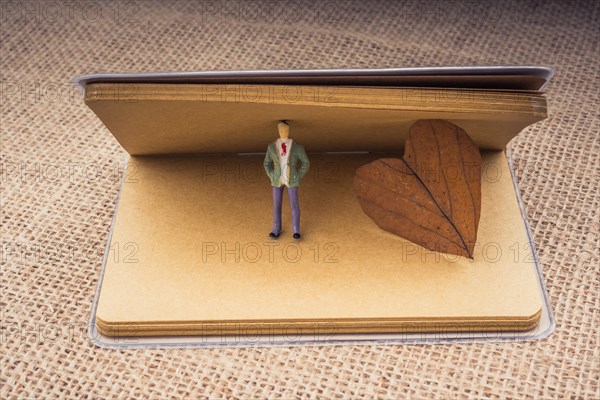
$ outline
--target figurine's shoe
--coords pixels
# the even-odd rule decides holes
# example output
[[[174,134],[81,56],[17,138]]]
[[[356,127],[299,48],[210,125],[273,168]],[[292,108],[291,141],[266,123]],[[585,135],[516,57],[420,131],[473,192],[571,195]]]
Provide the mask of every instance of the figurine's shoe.
[[[301,238],[301,234],[299,233],[294,233],[293,236],[294,239],[299,239]]]
[[[275,239],[279,237],[281,232],[280,232],[276,234],[274,232],[270,232],[272,233],[269,233],[269,237]]]

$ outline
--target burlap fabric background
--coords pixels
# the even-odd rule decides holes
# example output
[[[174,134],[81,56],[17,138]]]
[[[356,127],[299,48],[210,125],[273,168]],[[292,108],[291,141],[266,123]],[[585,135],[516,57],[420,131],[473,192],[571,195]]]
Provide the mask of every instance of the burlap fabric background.
[[[441,2],[397,4],[392,2],[308,3],[271,2],[260,16],[241,2],[215,3],[179,1],[165,4],[136,0],[130,2],[2,3],[1,52],[2,110],[1,115],[2,153],[1,398],[116,397],[300,397],[465,398],[470,397],[599,398],[598,302],[599,160],[600,147],[598,119],[599,89],[598,2],[473,3]],[[123,160],[123,150],[74,91],[68,80],[77,75],[95,72],[180,70],[487,65],[492,64],[537,64],[555,67],[557,74],[548,88],[549,118],[525,130],[511,144],[526,208],[557,321],[557,331],[547,340],[524,343],[394,346],[365,346],[123,351],[103,350],[89,341],[85,333],[118,188],[118,179],[112,171]]]

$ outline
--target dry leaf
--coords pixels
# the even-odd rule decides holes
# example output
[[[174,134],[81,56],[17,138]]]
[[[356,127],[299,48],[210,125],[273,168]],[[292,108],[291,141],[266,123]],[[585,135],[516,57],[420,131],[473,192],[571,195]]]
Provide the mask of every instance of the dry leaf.
[[[431,250],[473,258],[481,207],[481,158],[478,148],[464,130],[449,122],[442,120],[420,120],[411,126],[406,142],[403,159],[382,158],[361,167],[357,170],[354,181],[354,191],[363,210],[379,227]]]

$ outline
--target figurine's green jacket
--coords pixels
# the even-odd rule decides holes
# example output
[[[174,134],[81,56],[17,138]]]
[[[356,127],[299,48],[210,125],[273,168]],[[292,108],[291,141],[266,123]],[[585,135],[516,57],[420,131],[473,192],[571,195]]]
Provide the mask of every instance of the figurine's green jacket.
[[[294,141],[291,147],[288,162],[289,180],[289,187],[298,187],[302,178],[303,178],[309,169],[310,163],[304,148],[303,146]],[[275,143],[270,143],[267,149],[263,165],[266,172],[270,179],[272,186],[280,187],[281,168]]]

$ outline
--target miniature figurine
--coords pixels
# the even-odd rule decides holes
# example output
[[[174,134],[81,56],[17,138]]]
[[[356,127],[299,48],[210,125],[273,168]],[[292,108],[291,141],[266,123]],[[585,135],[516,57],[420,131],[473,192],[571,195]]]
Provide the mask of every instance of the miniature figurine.
[[[300,210],[298,194],[298,190],[300,182],[309,169],[310,163],[303,146],[289,138],[289,126],[285,121],[281,121],[278,125],[278,129],[280,138],[268,145],[263,165],[265,170],[271,181],[273,198],[273,228],[269,235],[272,238],[278,238],[281,232],[282,226],[282,201],[284,188],[286,186],[292,211],[292,217],[293,239],[300,239]]]

